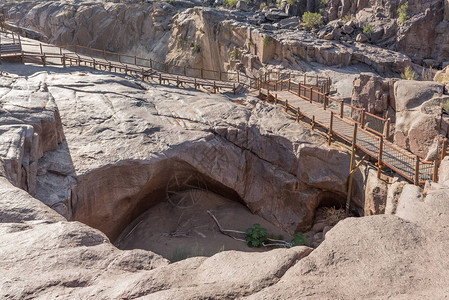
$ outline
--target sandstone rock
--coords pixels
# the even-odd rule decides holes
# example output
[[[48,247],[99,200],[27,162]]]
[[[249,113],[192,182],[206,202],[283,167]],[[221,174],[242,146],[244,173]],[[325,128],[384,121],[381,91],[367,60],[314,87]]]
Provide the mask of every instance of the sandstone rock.
[[[362,73],[358,78],[354,80],[351,102],[354,106],[361,108],[365,108],[367,112],[369,112],[384,117],[387,110],[391,107],[395,111],[396,107],[393,90],[395,79],[383,79],[382,77],[373,75],[368,73]],[[392,121],[394,122],[394,116]]]
[[[351,34],[354,30],[353,26],[346,24],[342,27],[342,31],[346,34]]]
[[[249,11],[249,8],[246,2],[244,1],[238,1],[236,7],[238,9],[242,11],[246,11],[245,12]]]
[[[290,17],[284,12],[279,10],[273,9],[265,13],[266,20],[267,19],[271,21],[279,20],[284,19]]]
[[[387,192],[388,190],[387,183],[382,180],[377,178],[377,171],[374,169],[369,169],[366,183],[365,192],[365,204],[364,211],[365,211],[364,215],[367,216],[371,215],[384,214],[387,201]]]
[[[437,120],[441,111],[440,107],[440,103],[446,99],[443,95],[444,85],[440,83],[430,82],[423,82],[402,80],[395,83],[396,117],[395,142],[399,145],[409,150],[413,153],[427,160],[434,160],[438,157],[427,157],[428,154],[437,155],[429,151],[437,141],[439,134]]]
[[[363,33],[359,33],[356,37],[356,42],[362,43],[366,43],[368,41],[368,37],[364,34]]]
[[[395,182],[389,187],[387,195],[385,211],[385,214],[393,214],[393,216],[396,212],[397,207],[399,198],[402,192],[403,187],[406,185],[406,182]]]

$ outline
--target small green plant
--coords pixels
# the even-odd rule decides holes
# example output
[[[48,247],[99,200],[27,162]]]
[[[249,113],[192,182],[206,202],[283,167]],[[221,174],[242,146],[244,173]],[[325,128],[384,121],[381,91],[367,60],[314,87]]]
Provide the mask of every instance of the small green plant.
[[[254,46],[254,42],[251,40],[249,40],[249,45],[250,47]]]
[[[180,35],[178,38],[178,43],[181,44],[183,43],[183,39]]]
[[[305,237],[301,232],[297,232],[299,233],[294,234],[294,238],[291,242],[292,246],[297,246],[306,244],[305,243]]]
[[[234,28],[233,24],[230,28],[231,32],[233,32],[235,28]]]
[[[266,34],[263,40],[263,45],[266,46],[270,45],[272,43],[273,39],[271,36],[267,35]]]
[[[231,59],[233,60],[237,60],[238,58],[238,52],[237,48],[234,48],[232,52],[231,53]]]
[[[323,15],[325,8],[326,10],[327,4],[326,0],[321,0],[318,6],[319,10],[318,10],[320,15]]]
[[[229,7],[231,8],[235,7],[238,1],[239,0],[224,0],[223,3],[224,5]]]
[[[347,15],[343,17],[342,16],[341,21],[344,23],[346,23],[352,20],[353,16],[352,18],[352,15]]]
[[[302,17],[304,26],[310,29],[312,29],[318,26],[323,24],[323,22],[321,14],[317,13],[307,12],[305,12]]]
[[[371,24],[367,23],[365,25],[364,23],[363,29],[363,33],[369,36],[371,36],[371,35],[374,31],[373,26]]]
[[[281,2],[282,4],[281,0],[277,0],[276,5],[278,8],[281,7]]]
[[[245,233],[246,233],[245,241],[246,241],[249,247],[259,247],[263,245],[263,244],[267,239],[267,230],[264,228],[260,227],[260,224],[254,224],[253,227],[247,229]]]
[[[176,247],[174,251],[170,260],[172,263],[176,262],[192,257],[200,256],[204,256],[204,249],[197,244],[195,247],[190,248],[190,249],[185,246],[180,246]]]
[[[199,44],[197,43],[195,43],[193,49],[193,50],[195,53],[199,53],[201,50],[201,48]]]
[[[405,3],[398,8],[397,12],[399,16],[399,24],[402,25],[406,22],[408,18],[408,14],[409,10],[408,3]]]
[[[287,4],[291,5],[292,6],[296,4],[298,0],[287,0]]]
[[[260,4],[260,8],[261,10],[267,6],[267,3],[263,2]]]
[[[409,66],[406,66],[403,73],[401,73],[401,77],[406,80],[416,80],[418,78],[418,74]]]

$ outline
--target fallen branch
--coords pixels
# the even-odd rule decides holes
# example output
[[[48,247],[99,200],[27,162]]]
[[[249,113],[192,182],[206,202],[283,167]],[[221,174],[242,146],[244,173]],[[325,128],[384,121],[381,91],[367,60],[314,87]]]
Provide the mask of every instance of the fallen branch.
[[[231,235],[229,232],[237,233],[242,234],[246,234],[243,232],[233,230],[229,230],[223,229],[214,215],[208,210],[207,209],[207,213],[211,216],[218,227],[220,232],[223,234],[228,236],[234,239],[234,240],[241,241],[246,243],[246,241],[242,239],[237,238]]]

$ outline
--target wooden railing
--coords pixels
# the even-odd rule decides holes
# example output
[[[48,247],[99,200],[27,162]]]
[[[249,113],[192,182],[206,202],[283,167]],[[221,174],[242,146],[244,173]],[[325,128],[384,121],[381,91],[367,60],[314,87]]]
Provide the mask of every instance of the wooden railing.
[[[297,106],[291,105],[287,100],[279,98],[277,94],[271,94],[269,89],[260,89],[260,94],[266,92],[266,101],[272,101],[276,105],[281,105],[285,111],[291,113],[295,116],[297,121],[307,118],[313,128],[320,127],[325,131],[328,137],[329,145],[335,136],[351,144],[355,144],[357,148],[377,161],[378,174],[379,178],[383,167],[388,167],[416,185],[422,184],[429,180],[438,181],[438,168],[441,161],[447,154],[447,139],[442,140],[442,144],[441,157],[439,161],[423,161],[417,156],[411,154],[390,142],[385,139],[385,135],[366,127],[360,126],[365,123],[356,121],[341,114],[341,105],[342,101],[334,99],[320,92],[315,94],[312,87],[308,87],[301,84],[290,82],[290,86],[299,90],[299,96],[304,99],[314,103],[329,111],[328,113],[329,121],[320,119]],[[339,110],[327,104],[329,100],[338,103]],[[309,95],[317,95],[321,97],[315,97]]]
[[[333,98],[328,95],[330,87],[330,82],[329,78],[315,77],[316,85],[305,84],[300,82],[295,82],[291,79],[287,79],[273,82],[267,81],[258,82],[258,88],[264,88],[271,91],[288,91],[308,101],[316,103],[321,106],[324,110],[330,110],[339,114],[341,118],[344,118],[356,123],[362,128],[387,139],[390,139],[390,119],[383,118],[370,113],[364,109],[356,107],[341,100]]]
[[[331,142],[333,136],[337,136],[350,143],[354,143],[361,151],[378,160],[377,166],[379,175],[384,166],[388,167],[416,184],[420,184],[427,180],[437,181],[438,165],[436,161],[432,162],[424,161],[387,141],[389,134],[390,120],[376,116],[361,109],[329,96],[330,78],[303,75],[303,83],[292,80],[291,74],[286,75],[281,73],[266,73],[254,78],[240,72],[225,72],[175,65],[135,56],[126,55],[109,51],[74,45],[64,46],[57,46],[41,44],[25,44],[20,45],[28,49],[22,51],[22,60],[30,60],[45,64],[49,62],[65,65],[87,65],[95,69],[101,69],[141,75],[142,80],[149,78],[159,78],[159,82],[175,80],[178,86],[183,83],[189,83],[195,86],[210,86],[217,90],[221,88],[232,88],[235,94],[236,83],[246,87],[259,89],[266,88],[267,92],[267,99],[270,100],[270,91],[281,91],[285,90],[311,103],[318,105],[325,111],[330,112],[328,126],[322,120],[318,119],[297,107],[277,97],[271,97],[275,104],[282,105],[286,112],[294,113],[298,121],[305,116],[310,120],[312,127],[319,126],[325,129]],[[360,132],[358,139],[338,129],[338,123],[354,128],[354,132]],[[442,159],[446,155],[447,139],[443,141]],[[279,79],[274,81],[266,80],[274,76]]]

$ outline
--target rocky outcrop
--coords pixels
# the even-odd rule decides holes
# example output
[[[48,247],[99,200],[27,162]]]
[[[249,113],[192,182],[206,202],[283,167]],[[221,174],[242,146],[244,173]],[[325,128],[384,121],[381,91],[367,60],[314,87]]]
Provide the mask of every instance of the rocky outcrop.
[[[207,183],[208,188],[229,198],[244,202],[250,210],[290,233],[308,230],[313,221],[315,210],[331,192],[338,198],[346,196],[347,167],[350,158],[346,153],[328,147],[325,140],[293,119],[288,119],[282,110],[260,103],[250,96],[241,106],[220,95],[210,95],[205,98],[203,93],[166,87],[157,88],[106,74],[87,74],[79,71],[71,74],[37,74],[27,81],[19,76],[11,76],[5,86],[11,95],[20,91],[25,99],[34,105],[41,106],[41,99],[48,97],[55,109],[39,107],[44,114],[60,115],[65,125],[47,129],[55,134],[38,133],[38,135],[53,137],[55,143],[42,157],[33,177],[37,184],[36,197],[71,220],[77,220],[104,231],[113,241],[130,222],[144,211],[165,199],[167,189],[177,189],[176,181],[192,181],[191,175]],[[356,190],[353,210],[361,211],[364,195],[363,190]],[[11,98],[4,96],[1,100],[5,107],[13,107]],[[58,146],[56,137],[62,137],[62,127],[67,141]],[[33,115],[37,123],[42,122],[41,115]],[[42,90],[31,88],[35,85],[47,87]],[[27,110],[22,107],[17,110],[23,114]],[[16,166],[27,165],[18,160]]]
[[[395,117],[396,107],[394,95],[394,83],[398,80],[394,79],[387,79],[367,73],[362,73],[359,77],[354,80],[351,104],[359,108],[364,108],[367,112],[387,118],[391,118],[393,123],[395,121]]]
[[[444,89],[444,85],[440,83],[401,80],[395,83],[394,87],[396,106],[396,126],[394,139],[397,144],[402,147],[409,150],[416,155],[431,161],[438,158],[437,148],[435,145],[438,141],[439,134],[438,125],[441,109],[441,104],[447,100],[449,96],[443,95]]]

